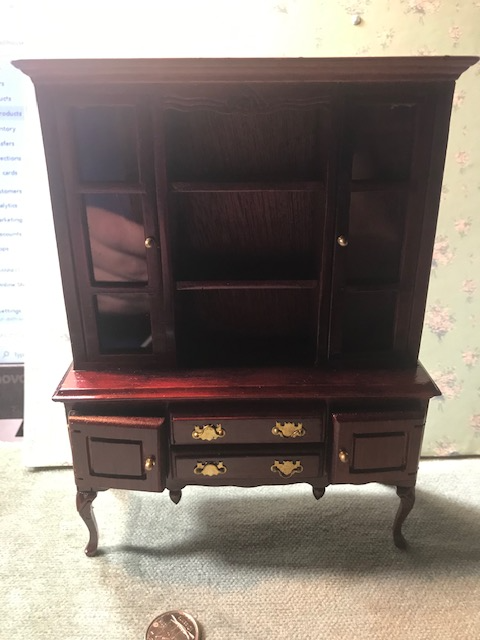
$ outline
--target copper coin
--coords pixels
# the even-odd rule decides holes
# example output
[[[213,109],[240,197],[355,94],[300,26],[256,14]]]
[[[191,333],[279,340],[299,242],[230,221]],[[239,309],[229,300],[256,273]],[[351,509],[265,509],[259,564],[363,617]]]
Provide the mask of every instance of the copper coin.
[[[200,640],[200,630],[197,621],[188,613],[181,611],[169,611],[158,616],[150,623],[145,636],[146,640]]]

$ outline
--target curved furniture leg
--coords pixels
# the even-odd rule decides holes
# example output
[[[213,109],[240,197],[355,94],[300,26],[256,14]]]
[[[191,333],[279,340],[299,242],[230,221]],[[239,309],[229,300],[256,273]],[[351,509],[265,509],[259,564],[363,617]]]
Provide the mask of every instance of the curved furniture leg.
[[[170,499],[176,504],[178,504],[182,496],[182,491],[180,490],[170,490],[169,493]]]
[[[313,494],[316,500],[318,500],[323,497],[323,496],[325,492],[325,488],[323,487],[312,487],[313,491]]]
[[[76,505],[79,514],[87,526],[90,536],[88,543],[85,549],[85,554],[90,557],[96,554],[98,544],[98,529],[94,514],[92,505],[93,501],[97,496],[97,491],[86,492],[78,491],[76,498]]]
[[[394,544],[400,549],[405,549],[407,546],[407,542],[404,537],[401,530],[402,525],[415,504],[415,487],[403,487],[399,486],[397,489],[397,494],[401,501],[395,519],[393,527],[393,532]]]

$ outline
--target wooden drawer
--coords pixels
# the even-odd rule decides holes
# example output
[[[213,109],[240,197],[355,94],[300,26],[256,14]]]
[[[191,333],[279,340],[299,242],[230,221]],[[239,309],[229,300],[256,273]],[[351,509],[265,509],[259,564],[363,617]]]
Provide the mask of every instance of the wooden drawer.
[[[292,482],[302,482],[302,478],[309,479],[320,477],[323,473],[323,456],[310,453],[302,454],[280,453],[262,454],[239,454],[235,453],[219,456],[209,455],[205,456],[183,455],[173,455],[173,472],[176,478],[181,480],[188,484],[219,484],[224,485],[237,484],[241,485],[256,484],[280,484]]]
[[[190,416],[174,414],[171,417],[171,435],[172,443],[176,445],[211,444],[283,444],[287,442],[298,443],[324,442],[324,425],[322,416],[288,415],[264,416],[253,415],[249,416],[230,416],[226,415]]]

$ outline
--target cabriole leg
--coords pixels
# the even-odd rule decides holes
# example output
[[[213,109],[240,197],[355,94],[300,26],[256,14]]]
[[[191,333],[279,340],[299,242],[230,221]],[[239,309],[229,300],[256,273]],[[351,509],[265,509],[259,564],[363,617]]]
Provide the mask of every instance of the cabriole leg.
[[[94,491],[88,492],[77,491],[76,503],[77,509],[79,514],[87,526],[90,536],[88,543],[85,549],[85,554],[90,557],[96,554],[98,543],[98,529],[94,514],[92,505],[93,501],[97,496],[97,492]]]
[[[414,506],[415,500],[415,487],[403,487],[399,486],[397,489],[397,494],[400,499],[400,504],[395,519],[393,527],[393,533],[394,543],[398,548],[403,549],[407,548],[407,543],[402,533],[401,528],[406,518]]]

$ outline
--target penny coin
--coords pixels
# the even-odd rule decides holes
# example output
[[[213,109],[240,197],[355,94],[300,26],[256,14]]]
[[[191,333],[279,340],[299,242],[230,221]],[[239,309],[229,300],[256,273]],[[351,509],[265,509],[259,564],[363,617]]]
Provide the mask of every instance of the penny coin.
[[[200,640],[200,630],[197,621],[188,613],[181,611],[169,611],[158,616],[151,622],[147,630],[145,640]]]

